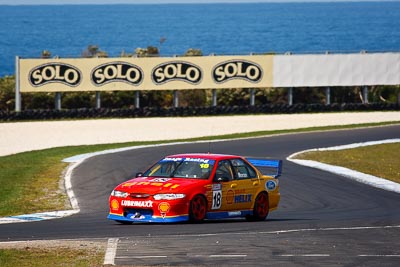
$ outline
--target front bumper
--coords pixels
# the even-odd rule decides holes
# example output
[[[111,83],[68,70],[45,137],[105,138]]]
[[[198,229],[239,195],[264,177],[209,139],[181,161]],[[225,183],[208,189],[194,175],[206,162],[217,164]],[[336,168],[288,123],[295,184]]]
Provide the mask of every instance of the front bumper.
[[[110,211],[107,219],[123,222],[164,222],[169,223],[187,221],[189,220],[188,211],[189,206],[188,201],[181,199],[164,201],[164,200],[156,201],[158,200],[141,200],[123,199],[112,197],[110,199]]]
[[[157,223],[173,223],[187,221],[189,220],[189,216],[187,215],[171,216],[166,216],[162,217],[150,215],[140,214],[136,214],[128,213],[124,215],[125,214],[114,214],[110,213],[107,218],[111,220],[123,222],[147,222],[152,223],[150,222]]]

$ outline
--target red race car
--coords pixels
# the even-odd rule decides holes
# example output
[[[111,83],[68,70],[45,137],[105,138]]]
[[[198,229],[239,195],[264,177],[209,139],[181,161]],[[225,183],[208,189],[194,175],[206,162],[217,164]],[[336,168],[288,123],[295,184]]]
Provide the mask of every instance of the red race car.
[[[277,208],[280,198],[278,178],[281,174],[282,162],[278,160],[246,158],[240,156],[215,154],[179,154],[165,157],[156,163],[143,173],[138,173],[136,177],[119,185],[113,190],[109,199],[110,212],[107,218],[121,223],[144,222],[176,222],[185,221],[200,222],[206,219],[217,219],[239,217],[244,217],[249,220],[263,221],[269,212]]]

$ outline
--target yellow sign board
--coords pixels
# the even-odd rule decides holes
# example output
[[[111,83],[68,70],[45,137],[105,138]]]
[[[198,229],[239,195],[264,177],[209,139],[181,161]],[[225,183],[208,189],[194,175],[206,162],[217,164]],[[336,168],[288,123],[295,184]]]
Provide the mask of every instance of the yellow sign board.
[[[125,58],[103,58],[47,59],[19,59],[19,68],[20,92],[27,92],[107,91],[127,90],[131,91],[142,90],[167,90],[200,89],[247,88],[255,88],[272,87],[273,81],[273,55],[256,55],[254,56],[217,56],[183,57]]]

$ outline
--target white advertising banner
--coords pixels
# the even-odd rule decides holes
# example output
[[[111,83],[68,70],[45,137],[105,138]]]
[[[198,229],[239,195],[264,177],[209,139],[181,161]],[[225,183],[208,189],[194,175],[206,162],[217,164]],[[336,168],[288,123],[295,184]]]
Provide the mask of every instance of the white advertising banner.
[[[400,53],[375,53],[369,54],[365,53],[363,54],[333,54],[311,55],[278,55],[274,57],[273,78],[273,83],[274,87],[311,87],[334,86],[348,86],[389,85],[400,85]]]

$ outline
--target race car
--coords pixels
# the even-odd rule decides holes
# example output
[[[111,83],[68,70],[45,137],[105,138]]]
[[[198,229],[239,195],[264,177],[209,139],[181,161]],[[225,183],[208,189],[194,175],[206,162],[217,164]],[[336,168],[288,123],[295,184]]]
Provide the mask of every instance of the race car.
[[[265,220],[269,212],[276,209],[280,200],[279,185],[279,177],[282,171],[282,161],[278,160],[249,158],[233,155],[199,153],[197,154],[179,154],[166,156],[160,160],[143,173],[138,173],[135,178],[124,182],[116,187],[111,193],[109,200],[109,212],[108,219],[125,224],[130,224],[134,222],[153,222],[157,223],[166,222],[172,223],[184,221],[201,222],[206,219],[218,219],[240,217],[253,221],[261,221]]]

